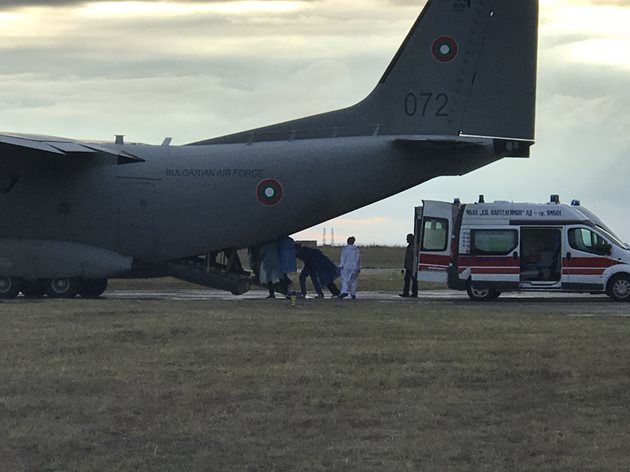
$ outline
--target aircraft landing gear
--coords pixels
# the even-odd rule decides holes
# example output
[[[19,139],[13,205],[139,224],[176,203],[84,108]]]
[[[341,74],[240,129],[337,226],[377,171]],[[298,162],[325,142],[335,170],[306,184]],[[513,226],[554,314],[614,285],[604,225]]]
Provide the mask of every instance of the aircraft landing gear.
[[[44,295],[44,290],[39,280],[27,280],[21,279],[21,291],[24,297],[32,299],[42,298]]]
[[[0,278],[0,299],[14,299],[19,293],[21,289],[20,286],[20,281],[18,278],[2,276]]]
[[[108,279],[86,279],[74,277],[66,278],[56,278],[28,280],[14,277],[0,276],[0,300],[5,299],[14,299],[21,292],[25,298],[37,299],[46,296],[50,298],[65,299],[73,298],[78,294],[84,298],[94,299],[100,297],[106,289],[108,285]]]
[[[94,299],[99,298],[106,289],[108,284],[108,279],[82,279],[79,285],[78,292],[81,297],[86,298]]]
[[[42,284],[46,295],[51,298],[73,298],[77,295],[79,287],[79,279],[75,278],[54,278],[50,279],[43,279]]]

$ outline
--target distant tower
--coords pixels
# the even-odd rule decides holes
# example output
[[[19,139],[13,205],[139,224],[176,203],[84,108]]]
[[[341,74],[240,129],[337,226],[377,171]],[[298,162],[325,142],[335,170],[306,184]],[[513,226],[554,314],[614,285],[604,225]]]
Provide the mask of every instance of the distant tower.
[[[333,246],[335,245],[335,241],[334,228],[331,228],[331,246]]]
[[[322,245],[325,246],[326,246],[327,238],[326,229],[324,226],[323,230]]]

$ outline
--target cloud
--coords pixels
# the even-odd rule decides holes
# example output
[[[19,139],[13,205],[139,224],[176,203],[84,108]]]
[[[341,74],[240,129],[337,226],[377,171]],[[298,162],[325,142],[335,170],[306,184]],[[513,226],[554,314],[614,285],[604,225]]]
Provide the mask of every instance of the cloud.
[[[243,0],[108,0],[101,1],[95,0],[0,0],[0,8],[7,9],[14,9],[34,7],[56,7],[79,6],[88,4],[105,3],[145,3],[149,4],[153,3],[188,4],[206,4],[229,3],[243,3]],[[277,0],[255,0],[260,3],[277,3]],[[301,3],[316,2],[321,0],[298,0],[294,3]],[[405,3],[403,2],[393,2],[396,3]]]
[[[574,0],[573,4],[574,3],[580,5],[608,6],[630,7],[627,0]]]
[[[387,218],[380,216],[373,216],[375,217],[363,218],[352,218],[342,217],[331,220],[331,222],[341,226],[368,226],[381,225],[387,222]]]
[[[35,6],[54,6],[52,7],[60,6],[77,5],[85,3],[84,1],[76,0],[8,0],[0,0],[0,8],[8,9],[23,8]]]
[[[101,17],[83,14],[83,10],[69,8],[52,23],[47,9],[23,12],[11,19],[0,30],[0,53],[3,59],[0,81],[4,86],[0,92],[4,112],[0,116],[0,129],[66,135],[70,129],[75,137],[96,138],[122,130],[136,141],[160,142],[165,133],[172,134],[179,143],[206,138],[351,104],[362,98],[374,86],[403,37],[416,12],[401,21],[396,12],[381,13],[370,7],[357,16],[357,4],[349,2],[332,9],[329,4],[289,15],[270,10],[253,15],[204,13],[169,17]],[[70,126],[73,119],[81,126]]]
[[[300,10],[263,10],[223,13],[200,9],[176,15],[148,14],[89,15],[88,1],[0,1],[0,130],[108,140],[116,134],[126,134],[129,141],[161,142],[165,136],[174,136],[176,144],[194,141],[354,104],[372,90],[424,4],[417,0],[318,0],[299,2]],[[630,137],[630,102],[628,54],[630,2],[609,0],[542,0],[537,141],[531,159],[508,159],[463,177],[443,177],[325,225],[335,228],[339,240],[353,233],[364,243],[383,242],[401,244],[412,227],[413,208],[426,199],[474,201],[481,192],[491,199],[546,201],[549,193],[560,193],[564,199],[578,198],[602,214],[609,224],[630,240],[630,220],[627,224],[621,201],[627,200],[625,179],[630,173]],[[216,5],[230,2],[154,2],[149,5]]]

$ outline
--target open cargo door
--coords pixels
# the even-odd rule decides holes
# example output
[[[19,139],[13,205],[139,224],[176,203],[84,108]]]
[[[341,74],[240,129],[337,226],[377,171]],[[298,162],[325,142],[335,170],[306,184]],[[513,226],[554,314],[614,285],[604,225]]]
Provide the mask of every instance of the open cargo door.
[[[452,256],[451,243],[453,232],[453,224],[458,205],[445,202],[423,200],[423,206],[416,208],[416,245],[418,257],[418,271],[417,280],[429,282],[447,283],[447,272]]]

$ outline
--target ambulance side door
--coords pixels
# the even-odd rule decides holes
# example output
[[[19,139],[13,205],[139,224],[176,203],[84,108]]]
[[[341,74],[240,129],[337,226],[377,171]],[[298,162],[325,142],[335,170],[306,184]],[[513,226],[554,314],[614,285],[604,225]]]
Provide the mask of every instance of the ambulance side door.
[[[416,236],[418,252],[418,280],[428,282],[447,283],[447,271],[452,257],[451,246],[455,206],[449,202],[423,201],[422,211],[417,211],[417,229]]]
[[[476,288],[492,288],[500,290],[511,290],[518,289],[520,284],[520,256],[519,252],[520,236],[520,228],[516,226],[490,226],[477,227],[473,226],[462,230],[461,241],[469,243],[467,248],[462,244],[459,266],[461,270],[465,268],[470,268],[470,279]]]

